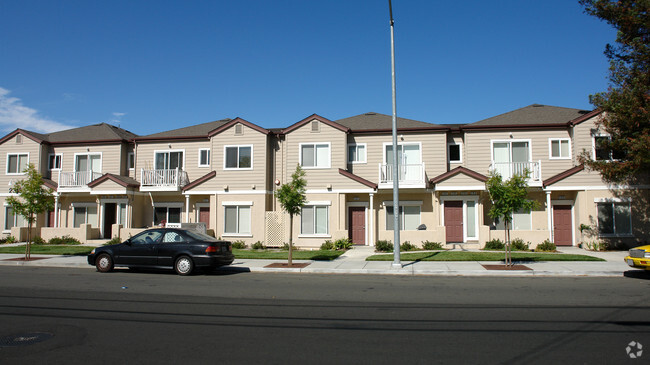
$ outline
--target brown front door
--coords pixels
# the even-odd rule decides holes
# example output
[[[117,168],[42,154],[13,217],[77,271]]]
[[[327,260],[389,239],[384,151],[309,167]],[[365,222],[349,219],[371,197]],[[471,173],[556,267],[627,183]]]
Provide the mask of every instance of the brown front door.
[[[210,208],[208,207],[200,207],[199,210],[199,222],[202,222],[206,224],[206,228],[210,229]]]
[[[47,224],[48,227],[54,227],[55,221],[55,215],[53,209],[52,211],[48,211],[47,214],[48,219]]]
[[[463,242],[464,238],[463,233],[463,201],[444,201],[444,222],[446,229],[446,243],[457,242]]]
[[[365,245],[365,207],[349,207],[349,238],[354,244]]]
[[[553,219],[554,239],[554,243],[559,246],[568,246],[572,245],[572,228],[571,205],[553,205]]]

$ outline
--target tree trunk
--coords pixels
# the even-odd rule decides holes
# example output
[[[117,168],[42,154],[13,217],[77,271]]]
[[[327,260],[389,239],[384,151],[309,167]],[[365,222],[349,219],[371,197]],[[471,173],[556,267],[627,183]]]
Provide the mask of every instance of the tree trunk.
[[[506,233],[505,237],[506,241],[505,244],[505,262],[506,266],[510,266],[511,265],[511,261],[510,250],[511,249],[510,242],[510,226],[508,221],[505,222]]]
[[[288,265],[291,266],[292,266],[292,248],[293,250],[292,235],[293,225],[292,223],[293,219],[293,215],[291,214],[290,213],[289,224],[289,246],[288,261]]]
[[[33,220],[31,216],[28,219],[28,229],[27,238],[26,251],[26,255],[25,260],[29,260],[31,257],[31,230],[33,222]]]

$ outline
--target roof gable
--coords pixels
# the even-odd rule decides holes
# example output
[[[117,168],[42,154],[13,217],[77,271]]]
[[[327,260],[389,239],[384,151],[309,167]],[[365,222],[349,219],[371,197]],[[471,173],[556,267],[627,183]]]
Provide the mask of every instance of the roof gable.
[[[459,174],[462,174],[470,177],[484,183],[488,180],[487,176],[461,166],[453,169],[447,172],[430,179],[430,184],[438,184]]]
[[[138,187],[140,184],[134,179],[129,177],[107,173],[87,184],[89,188],[94,188],[100,185],[105,182],[110,181],[117,183],[117,184],[126,188],[133,187]]]
[[[351,130],[348,128],[338,123],[329,120],[316,114],[312,114],[312,115],[298,122],[283,130],[282,133],[285,134],[289,133],[297,129],[314,120],[317,120],[336,129],[340,130],[347,133]]]
[[[241,118],[238,117],[234,119],[211,131],[207,135],[211,137],[224,131],[230,128],[239,123],[248,127],[263,134],[269,134],[270,131],[255,124],[249,122]]]

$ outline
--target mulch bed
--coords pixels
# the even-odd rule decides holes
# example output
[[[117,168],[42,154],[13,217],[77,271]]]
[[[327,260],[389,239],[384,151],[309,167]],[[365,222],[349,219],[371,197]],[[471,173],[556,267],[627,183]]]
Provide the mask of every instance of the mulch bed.
[[[18,257],[20,258],[5,259],[2,261],[34,261],[39,260],[46,259],[46,257],[32,257],[28,259],[26,259],[23,257]]]
[[[532,269],[524,265],[510,265],[512,266],[501,264],[495,264],[491,265],[482,265],[485,269],[490,270],[532,270]]]
[[[303,268],[309,265],[311,263],[292,263],[294,264],[290,265],[287,263],[271,263],[273,264],[266,265],[265,268]]]

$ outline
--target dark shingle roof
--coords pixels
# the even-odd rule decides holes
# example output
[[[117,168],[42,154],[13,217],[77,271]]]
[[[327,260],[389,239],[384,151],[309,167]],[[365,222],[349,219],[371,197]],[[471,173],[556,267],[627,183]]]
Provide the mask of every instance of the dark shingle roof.
[[[137,136],[136,134],[118,127],[105,123],[91,125],[57,132],[44,135],[44,140],[51,143],[76,142],[100,141],[119,140],[129,140]]]
[[[375,130],[388,130],[392,129],[392,116],[373,112],[366,113],[338,120],[336,122],[351,129],[352,131]],[[397,125],[398,129],[421,128],[445,128],[440,125],[398,117],[397,120]]]
[[[464,128],[471,127],[505,126],[534,125],[555,124],[566,123],[581,116],[590,112],[584,110],[535,104],[534,104],[470,124],[465,125]]]
[[[222,126],[232,119],[221,119],[223,120],[214,121],[185,127],[163,132],[143,136],[137,139],[139,139],[177,138],[198,137],[208,137],[208,133]]]

